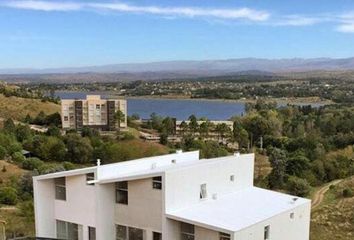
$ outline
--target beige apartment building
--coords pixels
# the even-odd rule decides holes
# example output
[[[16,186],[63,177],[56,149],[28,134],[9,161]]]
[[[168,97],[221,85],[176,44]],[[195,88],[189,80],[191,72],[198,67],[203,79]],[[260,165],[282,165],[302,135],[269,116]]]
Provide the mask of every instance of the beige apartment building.
[[[87,95],[85,99],[62,99],[61,104],[61,109],[62,125],[63,129],[76,129],[80,130],[84,127],[88,127],[98,129],[104,131],[114,131],[117,127],[124,128],[127,126],[127,101],[123,99],[102,99],[100,95]],[[117,111],[121,111],[124,115],[124,121],[119,121],[115,120],[115,115]]]

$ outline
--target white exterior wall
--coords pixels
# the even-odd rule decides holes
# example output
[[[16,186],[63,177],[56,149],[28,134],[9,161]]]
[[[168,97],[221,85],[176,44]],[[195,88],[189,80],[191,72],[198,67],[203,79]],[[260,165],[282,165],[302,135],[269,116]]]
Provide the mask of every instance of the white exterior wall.
[[[152,184],[152,178],[146,178],[148,179],[137,180],[128,182],[128,205],[120,204],[115,204],[115,223],[121,225],[134,227],[144,229],[146,232],[147,236],[150,236],[152,232],[162,232],[162,217],[163,213],[162,208],[162,190],[153,189]],[[145,240],[149,240],[152,238],[148,238]]]
[[[112,184],[106,184],[102,185],[98,184],[96,186],[96,207],[97,205],[96,212],[97,216],[96,237],[97,240],[116,240],[115,217],[115,184],[111,183]],[[89,240],[88,239],[83,240]]]
[[[49,238],[56,238],[56,224],[54,210],[54,203],[55,195],[54,182],[52,178],[47,180],[39,181],[34,181],[33,185],[34,191],[34,199],[35,217],[35,221],[36,235],[39,236]]]
[[[165,192],[165,208],[166,212],[176,210],[197,204],[201,201],[199,197],[201,184],[207,184],[208,199],[212,198],[213,194],[221,195],[233,192],[240,189],[253,186],[254,154],[248,154],[241,157],[234,156],[226,158],[233,158],[233,160],[228,160],[224,161],[220,158],[220,162],[215,163],[215,161],[211,163],[201,164],[181,169],[166,172],[165,179],[165,183],[166,187]],[[234,182],[230,181],[230,177],[232,175],[236,176]],[[208,160],[200,160],[203,161],[210,161]]]
[[[88,227],[96,227],[96,201],[95,186],[87,185],[86,182],[86,175],[79,175],[77,176],[66,177],[66,201],[60,200],[54,200],[54,207],[55,211],[54,217],[56,219],[77,224],[82,225],[83,233],[83,239],[88,239]],[[54,184],[53,187],[54,190]]]
[[[273,240],[309,240],[311,207],[311,202],[309,202],[294,209],[275,216],[265,221],[256,224],[252,226],[235,233],[234,235],[234,239],[241,240],[255,240],[264,239],[264,227],[268,225],[270,226],[270,239]],[[294,213],[294,219],[289,218],[291,213]]]

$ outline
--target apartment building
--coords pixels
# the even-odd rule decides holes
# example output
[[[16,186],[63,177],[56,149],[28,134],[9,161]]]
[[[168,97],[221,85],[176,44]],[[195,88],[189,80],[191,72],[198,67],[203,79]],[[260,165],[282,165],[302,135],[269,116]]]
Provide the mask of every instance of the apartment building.
[[[309,240],[309,232],[311,201],[301,198],[259,188],[253,186],[254,154],[240,154],[212,159],[199,159],[199,151],[187,152],[178,152],[171,154],[106,165],[98,165],[94,167],[56,173],[34,177],[34,193],[36,232],[37,237],[59,239],[98,240],[283,240]]]
[[[122,99],[102,99],[100,95],[87,95],[86,99],[61,99],[61,109],[62,125],[63,129],[82,129],[84,126],[94,128],[105,131],[110,131],[114,130],[120,125],[119,127],[123,128],[127,126],[127,104],[126,100]],[[117,111],[121,111],[124,115],[124,121],[117,121],[114,116]]]

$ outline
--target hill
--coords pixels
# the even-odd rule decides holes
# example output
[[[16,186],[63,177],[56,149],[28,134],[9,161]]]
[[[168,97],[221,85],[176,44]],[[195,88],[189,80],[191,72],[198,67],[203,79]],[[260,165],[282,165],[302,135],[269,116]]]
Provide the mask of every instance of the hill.
[[[31,117],[35,117],[41,110],[47,114],[51,114],[56,112],[60,112],[60,105],[54,103],[48,102],[43,102],[38,99],[22,98],[11,96],[12,97],[7,97],[1,94],[0,95],[0,118],[12,118],[16,120],[23,120],[28,113]]]

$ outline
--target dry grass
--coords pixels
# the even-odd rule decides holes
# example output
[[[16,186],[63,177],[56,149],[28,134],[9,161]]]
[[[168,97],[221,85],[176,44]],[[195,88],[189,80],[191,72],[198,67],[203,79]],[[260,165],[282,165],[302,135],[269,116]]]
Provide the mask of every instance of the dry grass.
[[[339,184],[333,189],[328,191],[325,196],[323,203],[319,207],[314,210],[312,214],[311,227],[311,240],[330,240],[334,239],[339,240],[350,240],[354,239],[354,197],[348,198],[344,198],[341,194],[344,188],[349,188],[354,190],[354,177],[347,179]]]
[[[5,183],[9,181],[12,177],[17,179],[27,172],[27,171],[20,168],[17,165],[11,164],[3,160],[0,160],[0,181],[1,183]],[[7,171],[4,171],[5,170]]]
[[[0,118],[12,118],[18,120],[23,120],[28,113],[31,117],[35,117],[41,110],[47,114],[51,114],[56,112],[60,112],[60,105],[54,103],[48,102],[42,102],[38,99],[31,99],[15,97],[6,97],[0,93]]]

